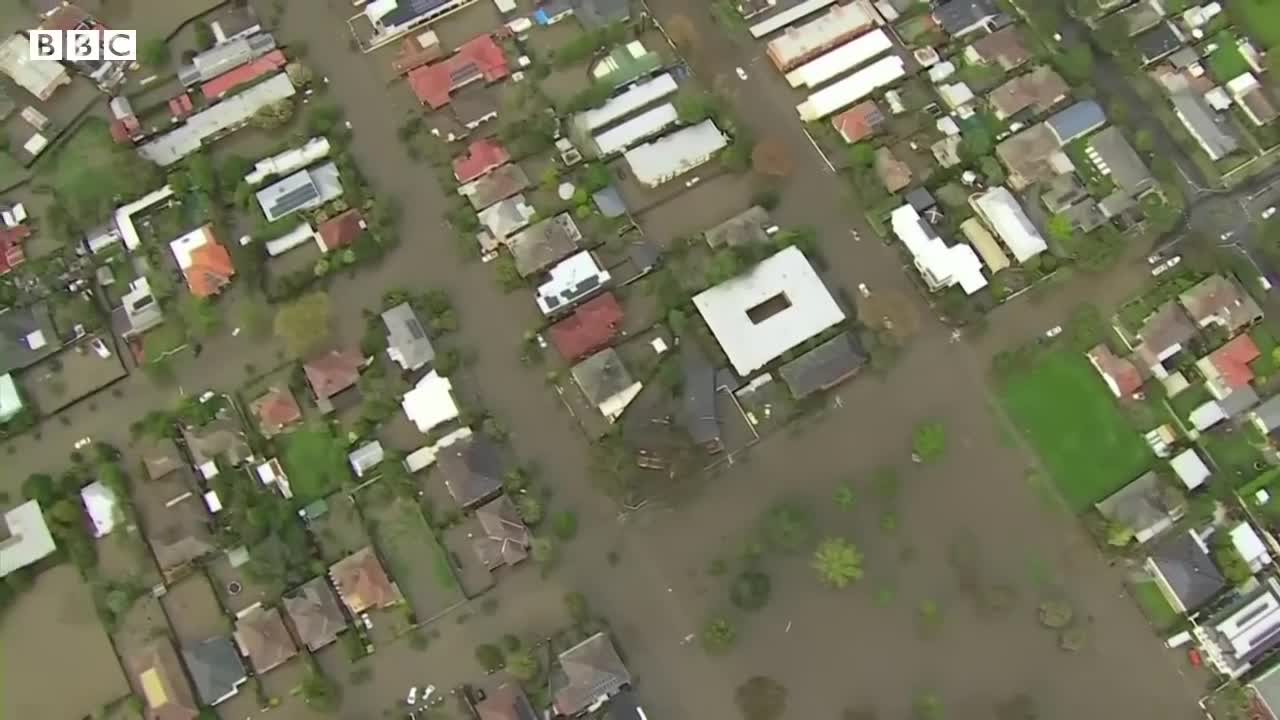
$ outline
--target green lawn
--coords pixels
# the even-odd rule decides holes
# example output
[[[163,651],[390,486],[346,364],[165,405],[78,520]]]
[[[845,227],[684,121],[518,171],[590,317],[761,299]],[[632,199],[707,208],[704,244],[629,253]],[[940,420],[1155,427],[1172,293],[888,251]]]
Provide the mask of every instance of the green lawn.
[[[279,437],[275,440],[280,450],[280,457],[290,481],[297,504],[304,505],[327,495],[340,488],[350,477],[345,449],[325,426],[314,424]]]
[[[367,517],[371,518],[370,530],[389,565],[389,570],[420,620],[425,620],[462,598],[461,589],[451,569],[446,551],[437,540],[419,508],[411,501],[397,499],[384,506],[366,508]]]
[[[1233,0],[1223,5],[1236,23],[1242,26],[1248,34],[1260,42],[1268,49],[1280,48],[1280,4],[1272,0]]]
[[[1249,332],[1260,352],[1260,357],[1250,363],[1250,367],[1258,378],[1258,382],[1264,382],[1276,373],[1280,366],[1274,350],[1280,345],[1272,332],[1262,326],[1258,326]]]
[[[1212,399],[1210,392],[1204,383],[1197,383],[1186,388],[1177,395],[1168,400],[1178,417],[1185,422],[1193,410]]]
[[[1259,441],[1251,424],[1231,432],[1209,432],[1202,436],[1200,442],[1220,468],[1221,474],[1230,479],[1232,486],[1240,486],[1253,479],[1258,472],[1254,466],[1263,460],[1261,454],[1254,443]]]
[[[1218,46],[1216,50],[1207,57],[1207,64],[1210,71],[1219,82],[1226,82],[1250,70],[1248,65],[1238,48],[1234,37],[1230,31],[1223,30],[1213,37]]]
[[[1030,371],[1014,373],[1005,379],[1000,390],[1001,399],[1013,422],[1036,449],[1063,497],[1074,511],[1082,511],[1131,481],[1151,465],[1152,457],[1147,445],[1126,419],[1102,381],[1084,356],[1063,349],[1043,354]]]
[[[1167,631],[1178,623],[1181,618],[1164,597],[1154,580],[1149,580],[1131,585],[1133,596],[1139,607],[1150,623],[1159,631]]]
[[[50,185],[55,195],[78,224],[89,226],[100,222],[121,199],[132,200],[159,186],[163,176],[155,165],[143,159],[127,147],[117,144],[111,139],[106,121],[96,117],[88,117],[73,134],[39,165],[37,180]]]

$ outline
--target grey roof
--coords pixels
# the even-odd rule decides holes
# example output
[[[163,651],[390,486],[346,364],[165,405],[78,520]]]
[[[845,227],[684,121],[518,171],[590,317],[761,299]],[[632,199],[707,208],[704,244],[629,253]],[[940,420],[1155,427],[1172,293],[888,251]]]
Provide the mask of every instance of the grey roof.
[[[1111,218],[1126,212],[1137,206],[1137,203],[1133,196],[1121,189],[1117,189],[1098,203],[1099,209],[1106,217]]]
[[[459,506],[465,509],[475,506],[493,497],[502,490],[505,467],[500,451],[494,443],[482,434],[473,434],[466,438],[452,443],[438,451],[437,464],[449,492]]]
[[[256,193],[256,197],[268,221],[274,222],[295,212],[316,207],[341,196],[343,192],[338,169],[335,163],[330,162],[314,167],[300,170]]]
[[[0,375],[30,366],[54,353],[60,345],[47,304],[42,301],[31,305],[0,310]]]
[[[1177,533],[1156,546],[1150,558],[1183,607],[1189,612],[1201,607],[1225,588],[1226,584],[1201,541],[1194,536],[1192,531]]]
[[[1235,151],[1239,146],[1239,142],[1227,119],[1214,111],[1203,98],[1190,92],[1181,92],[1173,95],[1171,99],[1175,109],[1181,120],[1192,132],[1201,146],[1212,159],[1217,160]]]
[[[209,80],[250,61],[276,48],[276,39],[269,33],[260,33],[215,46],[195,56],[190,63],[181,67],[178,73],[179,80],[187,87]]]
[[[554,706],[560,714],[575,715],[585,709],[601,696],[613,696],[630,684],[630,675],[608,636],[603,633],[597,633],[575,646],[561,653],[559,657],[559,665],[562,673],[561,684],[555,693]]]
[[[627,250],[628,257],[634,265],[642,271],[646,271],[656,266],[661,260],[661,251],[641,235],[629,242]]]
[[[570,214],[562,213],[553,217],[540,221],[511,237],[509,245],[514,258],[517,271],[521,277],[527,277],[546,268],[578,250],[577,243],[582,237],[581,233]]]
[[[794,397],[798,399],[835,385],[856,372],[867,362],[868,356],[854,336],[848,332],[843,332],[781,367],[779,373]]]
[[[1097,511],[1105,518],[1133,530],[1135,534],[1142,536],[1171,520],[1171,508],[1167,507],[1161,481],[1155,472],[1147,472],[1105,499],[1095,504]]]
[[[958,35],[970,30],[974,25],[988,18],[994,17],[998,12],[994,0],[951,0],[934,9],[933,16],[939,25],[950,35]]]
[[[497,168],[480,178],[459,188],[459,193],[465,196],[477,212],[499,201],[522,191],[530,186],[529,178],[520,165],[509,163]]]
[[[626,214],[627,210],[625,202],[615,186],[610,185],[593,194],[593,200],[600,212],[607,218],[613,218],[620,217]]]
[[[1106,217],[1099,208],[1098,203],[1090,197],[1065,209],[1062,214],[1071,224],[1072,228],[1080,232],[1088,233],[1106,223]]]
[[[760,206],[753,206],[744,211],[707,230],[704,237],[711,248],[730,247],[766,242],[769,238],[764,229],[771,223],[768,212]]]
[[[1280,665],[1272,665],[1269,669],[1249,684],[1272,714],[1280,713]]]
[[[252,451],[238,422],[231,413],[224,413],[205,425],[198,427],[184,427],[181,434],[185,442],[193,464],[198,467],[211,460],[221,459],[233,466],[239,466],[252,455]]]
[[[623,690],[612,698],[607,708],[607,720],[646,720],[647,716],[643,713],[638,701],[630,690]]]
[[[1064,145],[1084,135],[1106,123],[1106,116],[1101,106],[1095,100],[1082,100],[1050,116],[1046,122],[1057,138],[1060,144]]]
[[[1252,411],[1252,416],[1264,425],[1269,432],[1274,430],[1280,427],[1280,395],[1276,395],[1268,399]]]
[[[385,450],[379,441],[375,440],[366,443],[348,454],[348,461],[358,476],[362,476],[383,461],[385,457]]]
[[[1194,64],[1200,60],[1199,54],[1195,48],[1189,46],[1180,49],[1172,54],[1168,58],[1168,62],[1173,65],[1176,69],[1184,69]]]
[[[587,28],[597,28],[627,20],[631,15],[630,0],[572,0],[575,15]]]
[[[929,209],[936,206],[936,200],[924,186],[913,189],[904,196],[904,200],[918,212],[922,214]]]
[[[182,656],[193,681],[201,704],[212,705],[237,693],[239,687],[247,678],[244,666],[233,642],[227,637],[215,637],[193,645],[184,646],[181,651]]]
[[[1227,417],[1236,417],[1256,406],[1259,402],[1259,396],[1251,385],[1246,385],[1234,390],[1224,398],[1216,402]]]
[[[163,167],[173,164],[200,148],[204,142],[239,127],[250,120],[258,110],[291,97],[297,92],[286,73],[279,73],[215,104],[204,110],[188,117],[185,122],[174,129],[139,147],[138,151],[141,156]]]
[[[539,716],[534,710],[524,692],[518,684],[512,683],[505,683],[486,695],[485,699],[475,704],[475,710],[480,720],[538,720]]]
[[[1084,186],[1073,173],[1063,173],[1052,180],[1048,183],[1041,195],[1041,200],[1051,213],[1059,213],[1088,197],[1088,193]]]
[[[430,340],[411,306],[406,301],[382,313],[381,318],[387,329],[388,354],[403,368],[410,371],[420,369],[433,360],[435,353]]]
[[[514,503],[505,495],[501,495],[476,509],[476,519],[482,531],[473,539],[473,548],[482,563],[491,570],[503,565],[513,566],[526,559],[531,541],[530,533],[520,516]]]
[[[305,583],[283,597],[284,610],[292,623],[299,639],[313,652],[333,642],[346,627],[346,619],[342,612],[337,599],[325,576],[321,575]]]
[[[1153,354],[1158,355],[1175,346],[1184,344],[1195,335],[1195,328],[1176,301],[1170,300],[1160,307],[1146,319],[1138,335],[1146,349]]]
[[[1140,195],[1155,187],[1155,180],[1146,165],[1118,128],[1111,126],[1100,131],[1088,139],[1088,145],[1091,150],[1091,162],[1103,173],[1108,176],[1117,187],[1132,196]]]
[[[448,0],[398,0],[395,7],[380,18],[380,22],[385,26],[391,28],[407,24],[419,17],[428,14],[445,4]]]
[[[681,358],[683,370],[683,405],[680,417],[682,424],[694,442],[700,445],[719,444],[721,437],[721,428],[718,416],[716,396],[715,370],[707,360],[703,353],[690,343],[683,343]]]
[[[1184,44],[1171,23],[1165,22],[1136,36],[1133,41],[1140,53],[1144,64],[1149,64],[1171,54]]]
[[[597,406],[633,385],[635,381],[624,365],[620,355],[612,348],[605,348],[572,367],[571,373],[575,381],[590,402]]]

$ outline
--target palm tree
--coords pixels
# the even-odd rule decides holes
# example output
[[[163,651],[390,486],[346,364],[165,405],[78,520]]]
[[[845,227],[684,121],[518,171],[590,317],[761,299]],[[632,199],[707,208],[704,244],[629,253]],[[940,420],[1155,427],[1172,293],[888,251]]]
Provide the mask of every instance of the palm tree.
[[[813,557],[812,566],[818,573],[823,583],[831,587],[840,589],[861,578],[863,574],[862,555],[853,544],[842,538],[836,537],[823,540]]]
[[[836,488],[834,495],[834,499],[838,507],[843,510],[850,510],[854,508],[857,500],[856,492],[850,483],[843,483]]]

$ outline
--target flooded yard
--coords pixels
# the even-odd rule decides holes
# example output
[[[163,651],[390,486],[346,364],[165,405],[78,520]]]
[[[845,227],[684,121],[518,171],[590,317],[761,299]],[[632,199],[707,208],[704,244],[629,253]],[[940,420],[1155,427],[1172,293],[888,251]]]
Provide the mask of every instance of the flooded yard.
[[[461,589],[446,552],[436,539],[416,504],[400,499],[384,502],[368,499],[371,492],[378,493],[377,487],[364,490],[361,497],[362,510],[379,551],[388,564],[388,572],[404,594],[419,622],[426,621],[463,600]]]
[[[197,572],[168,587],[167,593],[161,597],[161,602],[172,625],[179,644],[193,644],[218,635],[227,635],[231,630],[231,620],[223,611],[210,581],[203,573]]]

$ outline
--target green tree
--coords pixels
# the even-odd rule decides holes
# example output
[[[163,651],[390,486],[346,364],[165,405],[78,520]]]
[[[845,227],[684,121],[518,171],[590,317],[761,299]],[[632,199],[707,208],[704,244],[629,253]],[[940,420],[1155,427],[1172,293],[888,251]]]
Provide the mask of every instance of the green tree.
[[[1246,562],[1231,540],[1230,535],[1224,532],[1219,532],[1214,534],[1212,541],[1212,552],[1214,561],[1221,572],[1223,577],[1235,585],[1241,585],[1250,580],[1253,574]]]
[[[1074,616],[1074,612],[1072,606],[1064,601],[1054,600],[1046,600],[1040,604],[1038,611],[1039,620],[1042,625],[1051,629],[1061,629],[1067,627],[1071,622]]]
[[[842,589],[863,576],[862,555],[853,544],[842,538],[834,537],[823,540],[814,554],[811,565],[817,572],[821,581],[830,587]]]
[[[552,530],[556,538],[564,542],[570,541],[576,536],[578,528],[578,523],[576,514],[572,511],[564,511],[556,513],[552,520]]]
[[[912,446],[914,458],[921,462],[932,462],[938,459],[946,452],[946,434],[944,425],[940,422],[930,421],[918,425],[913,434]]]
[[[912,710],[912,714],[913,720],[942,720],[943,716],[943,707],[941,701],[935,693],[923,693],[914,700]]]
[[[719,655],[728,652],[736,642],[736,630],[728,619],[723,617],[715,617],[708,621],[701,634],[701,639],[704,650],[710,654]]]
[[[573,623],[580,626],[586,624],[590,618],[590,611],[586,597],[581,592],[569,592],[564,595],[564,603],[568,614]]]
[[[1137,150],[1145,154],[1150,153],[1154,150],[1155,144],[1154,134],[1150,130],[1144,129],[1139,129],[1134,136],[1134,145]]]
[[[284,99],[264,106],[256,112],[249,121],[253,126],[264,130],[272,130],[280,128],[289,123],[293,116],[295,107],[291,99]]]
[[[856,507],[857,501],[857,495],[853,486],[849,483],[845,482],[837,486],[834,493],[834,500],[836,504],[840,509],[848,511]]]
[[[536,654],[531,650],[521,650],[512,653],[507,657],[506,670],[510,675],[521,682],[528,683],[538,678],[541,673],[541,663]]]
[[[735,703],[745,720],[777,720],[783,716],[786,708],[787,688],[768,676],[753,676],[740,685],[735,692]]]
[[[179,313],[189,336],[196,339],[202,339],[207,337],[218,329],[222,320],[215,306],[207,299],[188,294],[183,296],[179,302],[178,307]]]
[[[1109,522],[1106,528],[1106,541],[1109,546],[1114,547],[1124,547],[1129,545],[1134,539],[1135,534],[1132,528],[1123,523],[1115,522]]]
[[[480,644],[475,649],[474,654],[477,661],[485,672],[494,672],[503,668],[504,662],[504,657],[500,648],[491,644]]]
[[[216,37],[210,24],[202,20],[198,20],[194,25],[193,30],[197,49],[201,51],[207,50],[213,47],[216,43]]]
[[[159,37],[152,37],[141,44],[138,55],[140,61],[149,68],[157,69],[167,66],[171,59],[170,49],[166,41]]]
[[[541,522],[544,516],[544,508],[540,499],[530,494],[523,494],[516,500],[517,511],[524,523],[530,526],[536,526]]]
[[[306,704],[313,709],[325,713],[332,713],[336,711],[340,703],[340,687],[323,673],[314,659],[308,658],[306,671],[301,684],[301,696]]]
[[[801,552],[811,544],[815,535],[813,514],[811,509],[798,502],[788,501],[776,505],[765,513],[763,524],[763,534],[766,541],[773,549],[790,553]]]
[[[730,599],[734,606],[747,611],[754,611],[763,608],[768,602],[771,591],[771,582],[769,576],[762,572],[751,570],[740,572],[733,580],[730,587]]]
[[[274,323],[275,334],[284,342],[290,353],[296,357],[301,357],[315,350],[328,340],[330,335],[331,310],[328,295],[322,292],[317,292],[300,297],[284,306],[277,312]]]

